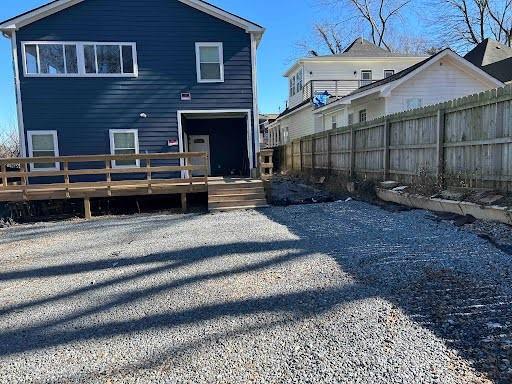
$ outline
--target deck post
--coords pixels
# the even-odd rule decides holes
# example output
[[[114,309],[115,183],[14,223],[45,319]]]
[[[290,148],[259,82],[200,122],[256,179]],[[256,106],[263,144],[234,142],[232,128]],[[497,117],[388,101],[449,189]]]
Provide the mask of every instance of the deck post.
[[[91,209],[90,199],[91,198],[88,197],[84,198],[84,206],[85,218],[86,220],[90,220],[92,218]]]
[[[185,193],[181,193],[181,203],[182,211],[183,213],[187,213],[188,209],[187,194]]]

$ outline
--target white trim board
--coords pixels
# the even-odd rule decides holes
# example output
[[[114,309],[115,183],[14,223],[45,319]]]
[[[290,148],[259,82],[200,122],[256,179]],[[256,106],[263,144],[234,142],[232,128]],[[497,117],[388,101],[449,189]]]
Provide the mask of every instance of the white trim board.
[[[178,128],[179,151],[184,153],[186,148],[182,121],[183,115],[202,114],[212,115],[217,114],[224,116],[219,116],[219,118],[230,118],[224,115],[226,114],[233,113],[244,113],[247,117],[247,147],[250,172],[254,169],[254,151],[252,126],[253,128],[251,113],[253,112],[249,109],[224,109],[220,110],[177,110]],[[185,163],[184,159],[180,159],[180,165],[185,167]],[[186,171],[182,171],[182,178],[186,178]],[[210,116],[211,119],[216,118]]]
[[[12,49],[13,57],[13,63],[15,82],[15,86],[17,114],[19,136],[20,150],[21,157],[27,157],[27,144],[25,136],[24,120],[23,115],[23,110],[21,94],[20,76],[19,67],[17,43],[16,32],[14,31],[11,36]]]
[[[85,0],[57,0],[43,6],[8,20],[0,24],[0,31],[8,34],[34,22],[42,19],[63,10],[78,4]],[[253,33],[257,36],[258,42],[260,41],[265,29],[257,24],[223,10],[219,8],[200,0],[177,0],[182,3],[224,21],[243,29],[248,33]]]

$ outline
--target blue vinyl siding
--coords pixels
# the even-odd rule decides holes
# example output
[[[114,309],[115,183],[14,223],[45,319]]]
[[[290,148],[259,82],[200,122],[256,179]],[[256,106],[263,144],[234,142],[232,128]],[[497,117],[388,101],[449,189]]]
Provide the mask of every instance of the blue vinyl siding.
[[[20,75],[25,131],[36,130],[58,130],[60,155],[77,155],[110,153],[109,129],[139,129],[140,153],[177,151],[179,148],[167,148],[167,140],[178,138],[177,110],[208,109],[253,109],[251,53],[250,35],[239,28],[186,5],[176,0],[125,0],[121,1],[101,0],[86,0],[79,4],[22,28],[17,34],[19,53]],[[20,44],[24,41],[73,41],[136,42],[139,71],[138,78],[24,78]],[[225,83],[197,84],[195,48],[195,42],[222,42],[224,47],[224,61]],[[192,101],[180,101],[180,94],[185,91],[192,93]],[[141,118],[140,113],[147,113],[148,119]]]

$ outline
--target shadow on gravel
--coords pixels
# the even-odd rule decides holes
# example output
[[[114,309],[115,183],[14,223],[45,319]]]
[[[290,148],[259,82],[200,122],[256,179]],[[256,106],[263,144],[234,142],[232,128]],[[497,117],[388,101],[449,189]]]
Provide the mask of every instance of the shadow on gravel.
[[[510,288],[512,260],[477,237],[428,220],[414,212],[392,215],[362,203],[352,202],[309,206],[303,206],[299,209],[275,208],[260,211],[271,220],[287,227],[299,240],[264,242],[249,242],[192,248],[184,251],[162,253],[141,257],[113,257],[102,260],[18,271],[0,274],[0,281],[24,280],[100,271],[112,268],[135,267],[131,271],[94,284],[84,285],[58,295],[3,308],[0,319],[15,311],[26,311],[72,298],[79,300],[81,295],[95,293],[105,287],[119,287],[119,294],[98,303],[29,326],[5,330],[0,333],[0,357],[80,341],[106,338],[154,329],[168,329],[230,316],[244,316],[270,312],[276,314],[282,322],[293,321],[324,313],[343,303],[379,296],[393,303],[421,325],[429,329],[474,364],[475,368],[488,375],[498,383],[512,383],[512,371],[505,360],[510,359],[512,343],[512,312]],[[134,304],[189,285],[242,275],[308,257],[319,252],[335,258],[343,271],[352,275],[357,281],[352,285],[213,304],[187,310],[171,310],[137,319],[99,322],[89,325],[86,320],[88,316],[107,312],[113,308]],[[195,275],[177,274],[178,278],[156,283],[152,286],[138,289],[122,289],[125,283],[190,266],[205,261],[240,253],[248,255],[248,262],[238,268]],[[180,345],[138,368],[145,368],[162,363],[176,352],[197,348],[210,340],[206,337],[197,342]],[[272,327],[271,321],[252,328],[241,328],[219,336],[224,337]],[[249,254],[280,250],[280,256],[254,262]],[[493,269],[497,262],[501,263],[500,271]]]
[[[400,308],[412,319],[444,340],[448,346],[455,349],[478,370],[500,384],[512,384],[512,259],[473,234],[458,231],[450,224],[434,224],[424,217],[403,214],[390,215],[383,211],[365,212],[363,203],[349,203],[338,209],[331,205],[320,205],[310,208],[306,208],[302,217],[296,217],[283,210],[265,210],[265,214],[272,220],[288,227],[291,232],[302,239],[310,239],[310,251],[327,253],[336,259],[341,268],[359,282],[375,289],[381,298],[388,300]]]

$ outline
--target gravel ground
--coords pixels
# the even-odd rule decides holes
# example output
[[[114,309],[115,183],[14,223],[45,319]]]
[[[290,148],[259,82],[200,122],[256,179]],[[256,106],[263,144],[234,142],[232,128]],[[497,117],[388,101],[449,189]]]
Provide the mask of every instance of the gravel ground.
[[[434,220],[424,211],[390,213],[365,203],[353,201],[315,205],[305,205],[206,215],[144,215],[14,227],[0,230],[0,381],[7,383],[47,382],[127,383],[162,382],[175,383],[460,383],[511,383],[512,324],[512,257],[468,230]]]

